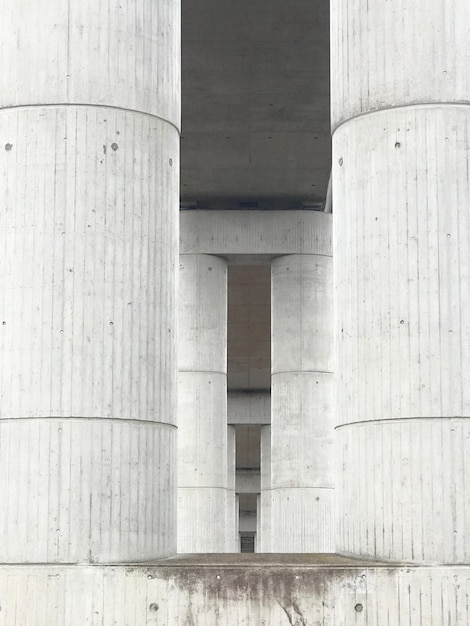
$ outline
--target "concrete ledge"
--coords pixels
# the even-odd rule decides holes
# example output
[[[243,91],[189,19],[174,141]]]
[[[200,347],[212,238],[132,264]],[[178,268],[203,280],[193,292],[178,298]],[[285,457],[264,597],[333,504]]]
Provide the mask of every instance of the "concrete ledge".
[[[469,625],[467,600],[470,583],[470,566],[437,566],[431,567],[369,563],[332,555],[285,555],[186,555],[146,564],[114,566],[94,565],[0,565],[0,626],[7,626],[117,626],[236,626],[240,624],[255,626],[357,626],[375,624],[382,626],[443,626]]]
[[[307,211],[257,211],[249,210],[241,211],[233,210],[225,211],[193,210],[180,212],[180,254],[249,255],[317,254],[319,255],[332,256],[331,228],[332,216],[323,212]]]

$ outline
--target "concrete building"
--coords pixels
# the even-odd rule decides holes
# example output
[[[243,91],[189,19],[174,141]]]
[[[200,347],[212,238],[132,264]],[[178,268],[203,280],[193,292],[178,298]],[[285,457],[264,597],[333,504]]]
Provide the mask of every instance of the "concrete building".
[[[365,0],[181,0],[41,0],[3,0],[0,11],[0,626],[235,626],[239,624],[279,626],[470,626],[470,231],[469,190],[470,12],[466,0],[398,0],[374,4]]]

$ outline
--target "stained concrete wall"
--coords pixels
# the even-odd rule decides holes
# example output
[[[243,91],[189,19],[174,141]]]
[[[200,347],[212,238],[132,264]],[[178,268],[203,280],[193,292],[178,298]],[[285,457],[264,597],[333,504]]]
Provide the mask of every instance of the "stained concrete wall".
[[[335,557],[293,557],[236,555],[232,558],[186,557],[153,565],[127,566],[14,566],[0,568],[0,626],[115,626],[233,626],[240,623],[249,626],[387,626],[407,625],[418,626],[466,626],[470,624],[468,608],[469,568],[455,566],[451,567],[417,568],[412,566],[397,567],[353,562]]]

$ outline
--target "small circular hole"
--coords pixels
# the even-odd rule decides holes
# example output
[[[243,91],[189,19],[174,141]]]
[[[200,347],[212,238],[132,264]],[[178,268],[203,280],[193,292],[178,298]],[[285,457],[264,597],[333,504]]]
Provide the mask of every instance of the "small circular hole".
[[[10,151],[12,149],[13,145],[14,144],[8,143],[5,144],[5,149],[6,151]]]
[[[112,150],[116,151],[117,149],[118,151],[118,144],[116,143],[112,143],[111,146]]]
[[[356,613],[357,612],[362,612],[363,610],[363,605],[361,603],[357,603],[354,608],[355,608]]]
[[[157,612],[159,609],[159,605],[156,603],[151,603],[149,606],[149,610],[153,612]]]

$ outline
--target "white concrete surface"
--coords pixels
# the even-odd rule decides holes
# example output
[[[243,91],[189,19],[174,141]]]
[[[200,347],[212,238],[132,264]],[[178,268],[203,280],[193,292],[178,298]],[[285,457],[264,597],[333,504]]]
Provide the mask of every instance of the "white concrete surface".
[[[231,532],[227,532],[229,515],[233,514],[233,506],[228,502],[227,444],[227,265],[225,260],[211,255],[180,255],[179,293],[179,328],[178,351],[179,382],[178,399],[178,549],[180,553],[225,552],[233,545]]]
[[[381,4],[339,1],[332,2],[332,32],[333,174],[337,369],[337,421],[339,425],[340,550],[373,558],[434,563],[469,563],[470,520],[468,507],[470,485],[467,466],[470,395],[470,326],[467,313],[470,304],[469,271],[469,141],[467,128],[470,120],[468,71],[470,14],[467,2],[410,0]]]
[[[272,530],[271,550],[275,552],[334,552],[333,528],[334,524],[333,402],[333,322],[332,318],[333,280],[332,257],[317,255],[289,255],[274,259],[272,265],[272,395],[271,446]]]
[[[2,70],[0,74],[0,311],[0,444],[2,520],[0,559],[4,562],[57,562],[118,561],[153,558],[175,552],[175,433],[176,386],[175,329],[177,229],[179,90],[179,9],[177,3],[144,1],[136,12],[133,2],[112,0],[107,3],[19,2],[7,0],[0,8]]]
[[[213,626],[243,624],[257,626],[264,623],[273,626],[312,624],[319,626],[360,626],[373,623],[382,626],[412,625],[417,626],[469,626],[469,619],[467,591],[470,584],[469,567],[396,567],[336,560],[296,561],[292,559],[286,562],[276,557],[270,562],[260,555],[234,555],[234,562],[224,556],[222,561],[212,562],[205,557],[199,561],[193,558],[169,560],[158,565],[100,566],[0,566],[0,594],[2,598],[0,626],[112,626],[124,624],[128,626]]]

